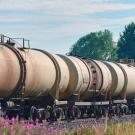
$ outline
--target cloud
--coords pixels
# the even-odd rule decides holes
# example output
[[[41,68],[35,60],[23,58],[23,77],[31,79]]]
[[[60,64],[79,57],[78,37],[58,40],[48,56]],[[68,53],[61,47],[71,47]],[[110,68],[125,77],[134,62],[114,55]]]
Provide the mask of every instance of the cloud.
[[[48,14],[53,15],[66,15],[68,16],[75,15],[73,16],[77,15],[88,14],[102,12],[109,11],[113,11],[126,10],[135,9],[135,4],[131,4],[115,3],[111,2],[113,1],[105,0],[68,0],[26,0],[21,1],[17,0],[8,0],[6,1],[1,1],[0,4],[0,9],[15,10],[30,10],[39,11],[39,12]]]
[[[4,25],[7,25],[3,28],[1,28],[1,32],[3,29],[4,33],[8,32],[17,33],[16,36],[19,32],[19,36],[25,36],[32,39],[37,38],[35,39],[42,40],[46,40],[50,41],[53,39],[62,39],[71,37],[75,37],[79,38],[79,37],[92,31],[96,31],[106,29],[104,28],[112,29],[112,27],[123,26],[131,22],[131,21],[135,21],[135,17],[133,16],[128,17],[124,18],[109,18],[111,19],[105,18],[85,17],[80,16],[82,17],[65,16],[61,17],[53,16],[48,16],[50,15],[45,16],[41,14],[42,15],[33,15],[35,14],[30,15],[28,14],[20,16],[19,14],[11,15],[7,14],[9,15],[1,15],[0,17],[1,19],[0,24]],[[6,24],[4,23],[7,22]]]

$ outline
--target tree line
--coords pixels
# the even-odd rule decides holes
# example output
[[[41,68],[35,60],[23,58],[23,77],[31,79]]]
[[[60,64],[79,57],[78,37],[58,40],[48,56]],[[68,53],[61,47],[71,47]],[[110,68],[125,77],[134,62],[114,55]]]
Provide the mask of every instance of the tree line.
[[[71,55],[76,55],[81,57],[90,58],[98,60],[106,60],[115,61],[121,59],[135,59],[135,23],[133,22],[129,23],[131,24],[126,25],[123,32],[121,33],[117,43],[113,41],[113,35],[111,31],[106,29],[103,31],[92,32],[82,37],[73,45],[72,46],[69,53]]]

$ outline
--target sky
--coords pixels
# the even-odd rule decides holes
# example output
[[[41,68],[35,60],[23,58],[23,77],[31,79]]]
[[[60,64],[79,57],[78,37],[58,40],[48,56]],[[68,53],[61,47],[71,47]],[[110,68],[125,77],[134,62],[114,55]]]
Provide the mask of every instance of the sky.
[[[116,43],[120,34],[124,29],[125,25],[126,25],[132,21],[135,21],[135,0],[0,0],[0,33],[12,37],[22,37],[30,40],[31,48],[38,48],[43,49],[52,53],[57,53],[64,54],[68,52],[73,44],[81,37],[91,32],[107,29],[113,32],[113,38]]]

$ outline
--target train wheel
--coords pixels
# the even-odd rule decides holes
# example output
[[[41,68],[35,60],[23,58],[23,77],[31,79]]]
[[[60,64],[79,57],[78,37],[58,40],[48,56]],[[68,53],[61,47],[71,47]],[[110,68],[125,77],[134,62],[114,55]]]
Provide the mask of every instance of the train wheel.
[[[30,110],[30,118],[34,121],[36,121],[37,117],[37,108],[34,106],[32,106]]]

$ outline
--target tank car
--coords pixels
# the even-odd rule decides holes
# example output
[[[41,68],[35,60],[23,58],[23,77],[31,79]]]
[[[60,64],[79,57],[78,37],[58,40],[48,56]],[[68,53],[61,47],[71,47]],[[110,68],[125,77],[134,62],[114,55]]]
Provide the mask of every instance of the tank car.
[[[60,55],[52,54],[44,50],[27,47],[25,46],[25,42],[29,42],[28,40],[22,39],[23,43],[22,47],[18,47],[18,43],[14,39],[1,35],[0,46],[0,95],[1,111],[3,111],[5,116],[8,115],[10,117],[18,115],[27,118],[32,117],[33,119],[40,118],[38,119],[57,120],[58,118],[67,119],[71,119],[83,117],[99,117],[105,115],[107,112],[110,116],[115,115],[129,114],[135,112],[135,104],[134,100],[135,96],[135,69],[134,62],[129,62],[125,61],[119,62],[114,62],[102,61],[85,58],[77,57],[78,56]]]

